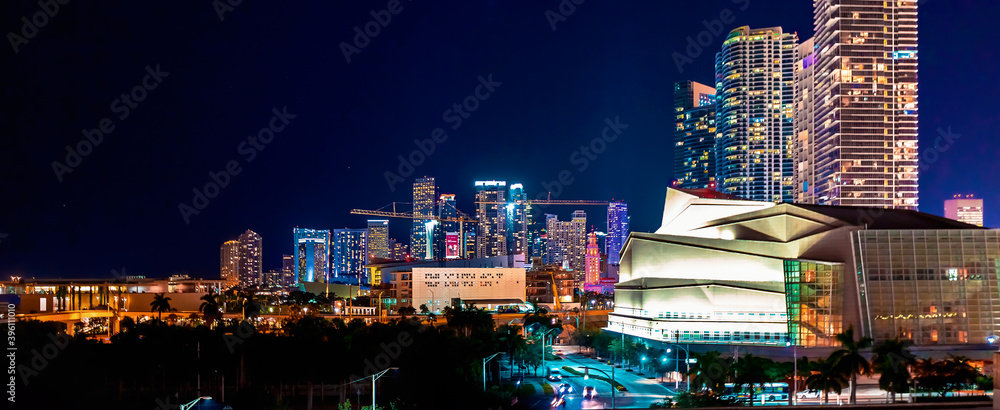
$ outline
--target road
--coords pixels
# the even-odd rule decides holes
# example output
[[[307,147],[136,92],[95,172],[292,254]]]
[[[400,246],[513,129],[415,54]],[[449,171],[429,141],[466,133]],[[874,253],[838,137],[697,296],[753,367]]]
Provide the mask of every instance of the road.
[[[608,382],[595,379],[584,380],[583,376],[574,376],[560,369],[564,366],[569,366],[582,372],[584,366],[601,370],[611,375],[611,366],[590,358],[577,355],[575,346],[555,346],[554,351],[564,353],[563,360],[547,362],[549,368],[559,368],[562,372],[563,378],[561,382],[548,382],[553,388],[558,389],[563,382],[572,387],[572,392],[565,396],[566,401],[565,409],[598,409],[611,408],[611,386]],[[627,390],[624,394],[616,392],[615,403],[617,408],[649,408],[651,403],[662,401],[665,397],[674,395],[673,391],[661,385],[655,380],[649,380],[632,372],[627,372],[622,369],[615,369],[615,380],[625,386]],[[550,402],[552,397],[539,396],[541,399],[533,399],[534,403],[530,403],[531,409],[551,409]],[[586,400],[582,397],[585,386],[593,386],[597,391],[597,398],[592,400]],[[595,375],[600,375],[600,372],[590,372]]]

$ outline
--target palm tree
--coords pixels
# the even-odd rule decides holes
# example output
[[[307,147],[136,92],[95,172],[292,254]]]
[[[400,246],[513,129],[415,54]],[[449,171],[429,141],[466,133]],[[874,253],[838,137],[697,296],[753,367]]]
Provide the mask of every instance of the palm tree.
[[[398,312],[403,320],[408,315],[413,315],[416,313],[416,309],[411,306],[404,306],[397,309]]]
[[[718,351],[711,351],[701,354],[693,352],[689,356],[697,361],[689,365],[687,374],[693,376],[690,391],[697,392],[703,389],[709,389],[718,394],[724,393],[726,380],[730,373],[731,368],[729,359],[724,359],[720,357],[721,353]]]
[[[850,382],[851,390],[849,404],[856,404],[857,376],[860,374],[871,374],[871,366],[869,362],[859,351],[872,347],[873,339],[869,337],[862,337],[856,342],[853,327],[849,327],[843,332],[835,335],[835,339],[841,344],[841,348],[831,354],[830,359],[834,361],[839,369],[846,375],[850,375]]]
[[[426,304],[421,304],[419,307],[420,312],[423,314],[427,314],[429,313],[429,309]]]
[[[171,307],[169,301],[172,299],[169,297],[164,297],[166,293],[160,293],[154,295],[152,302],[150,304],[152,308],[151,311],[158,313],[158,320],[162,320],[162,312],[171,312]]]
[[[429,325],[433,325],[437,318],[437,315],[433,313],[428,313],[426,319],[426,320]]]
[[[219,295],[214,292],[213,288],[206,294],[199,298],[204,301],[200,306],[200,310],[202,313],[204,319],[211,327],[217,319],[221,319],[222,315],[219,304],[217,299]]]
[[[756,357],[751,354],[746,354],[736,362],[733,366],[737,376],[734,383],[737,390],[743,386],[748,386],[750,391],[750,406],[753,406],[756,386],[763,388],[763,384],[773,382],[772,374],[775,373],[769,370],[775,366],[772,360],[760,357]]]
[[[819,359],[812,365],[813,374],[806,378],[806,386],[810,389],[824,392],[824,404],[829,404],[829,392],[833,391],[840,395],[843,387],[849,382],[846,377],[837,366],[836,361]]]
[[[875,356],[872,361],[873,371],[880,373],[879,387],[891,395],[891,402],[895,402],[896,394],[908,391],[911,375],[908,367],[916,363],[915,357],[907,350],[913,343],[909,340],[901,340],[897,338],[884,341],[873,349]]]

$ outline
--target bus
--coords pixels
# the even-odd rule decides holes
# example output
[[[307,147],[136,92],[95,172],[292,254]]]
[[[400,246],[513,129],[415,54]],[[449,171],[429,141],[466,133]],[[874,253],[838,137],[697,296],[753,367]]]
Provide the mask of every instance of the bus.
[[[498,314],[509,313],[521,313],[520,305],[500,305],[496,307],[496,311]]]
[[[762,388],[761,385],[754,385],[754,398],[763,402],[787,401],[789,398],[789,388],[787,383],[765,383]],[[734,391],[736,386],[732,383],[726,383],[724,397],[734,398],[738,401],[750,400],[750,393],[749,386],[741,386],[740,392]]]

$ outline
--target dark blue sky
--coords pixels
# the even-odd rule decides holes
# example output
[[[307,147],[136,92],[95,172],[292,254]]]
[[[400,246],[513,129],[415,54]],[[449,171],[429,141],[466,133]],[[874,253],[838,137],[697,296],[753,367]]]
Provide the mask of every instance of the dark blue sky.
[[[545,11],[558,11],[558,1],[403,1],[387,25],[347,63],[339,43],[353,43],[355,25],[362,28],[390,2],[244,2],[220,16],[209,2],[121,2],[114,7],[70,1],[14,48],[8,34],[0,52],[3,73],[0,162],[3,203],[0,225],[0,275],[103,277],[124,266],[130,274],[161,276],[182,272],[206,278],[218,275],[219,246],[249,227],[263,236],[265,269],[279,267],[281,254],[290,252],[291,227],[332,228],[363,227],[365,218],[347,213],[352,208],[377,208],[393,201],[409,201],[413,176],[434,175],[443,192],[457,193],[460,208],[472,215],[473,180],[494,178],[523,183],[532,197],[567,169],[574,177],[559,199],[626,199],[630,204],[633,231],[652,231],[658,226],[664,192],[671,179],[672,83],[686,78],[710,84],[721,35],[679,72],[671,54],[686,52],[687,40],[705,30],[702,21],[716,19],[726,8],[736,16],[725,32],[743,24],[755,27],[781,26],[804,39],[812,35],[811,1],[584,2],[552,28]],[[1000,82],[996,81],[995,17],[1000,14],[998,0],[927,1],[920,9],[920,81],[921,153],[930,148],[941,127],[961,136],[921,171],[921,210],[941,215],[943,200],[957,192],[985,197],[987,225],[997,227],[1000,198],[993,179],[1000,174]],[[435,128],[445,128],[448,138],[392,192],[383,176],[417,148],[413,139],[430,139]],[[232,160],[240,172],[186,224],[178,209]],[[66,162],[66,145],[85,141],[81,131],[99,128],[104,117],[114,129],[59,181],[52,161]],[[601,135],[607,117],[629,126],[582,170],[569,160],[573,152]],[[23,22],[42,9],[34,0],[0,4],[0,31],[21,35]],[[446,110],[475,94],[480,75],[500,83],[456,129]],[[250,140],[284,107],[295,117],[266,144]],[[162,74],[134,93],[142,102],[116,102],[122,93],[131,93],[158,64]],[[393,220],[392,235],[406,241],[406,220]],[[587,208],[602,230],[604,209]],[[564,206],[556,211],[565,218],[574,208]],[[246,151],[257,142],[252,162]]]

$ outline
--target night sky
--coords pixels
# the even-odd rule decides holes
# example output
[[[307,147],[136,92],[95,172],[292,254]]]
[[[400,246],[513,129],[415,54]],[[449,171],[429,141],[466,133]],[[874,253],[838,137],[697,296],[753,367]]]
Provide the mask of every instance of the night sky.
[[[367,217],[348,214],[351,208],[377,209],[393,201],[410,202],[413,177],[434,175],[442,192],[457,194],[460,209],[472,215],[473,181],[489,178],[523,183],[532,198],[566,169],[574,181],[561,189],[558,199],[627,200],[634,231],[652,231],[658,228],[664,192],[672,177],[672,83],[687,79],[712,84],[714,55],[732,28],[781,26],[805,39],[812,35],[812,2],[759,0],[584,2],[557,19],[558,1],[401,1],[392,12],[378,13],[394,2],[243,2],[232,8],[224,0],[212,2],[69,2],[22,34],[23,20],[43,10],[36,1],[2,1],[0,25],[7,41],[1,46],[2,101],[0,277],[110,277],[112,268],[156,278],[180,272],[207,279],[219,275],[219,246],[249,228],[263,236],[264,269],[279,268],[281,254],[291,252],[291,228],[362,228]],[[986,200],[986,225],[1000,226],[1000,197],[995,180],[1000,173],[1000,84],[997,80],[996,16],[1000,15],[1000,0],[926,1],[920,8],[920,152],[930,151],[939,128],[961,135],[950,147],[921,157],[920,210],[942,215],[943,200],[957,193],[971,193]],[[679,70],[672,55],[679,53],[727,8],[736,18],[704,48]],[[399,173],[399,159],[419,149],[414,140],[429,140],[438,127],[448,136],[391,190],[384,173]],[[583,145],[589,145],[615,117],[628,126],[581,170],[570,158]],[[229,166],[235,173],[215,197],[193,205],[194,188],[201,190]],[[85,130],[101,129],[102,123],[107,131],[85,157],[67,159],[66,145],[81,146]],[[389,22],[373,37],[355,44],[356,31],[375,19],[372,12]],[[391,235],[407,244],[408,220],[393,219]],[[604,208],[589,207],[595,229],[604,230]],[[478,107],[463,118],[452,107],[464,101]],[[574,206],[545,209],[567,219]],[[199,212],[182,217],[181,203]],[[346,59],[340,43],[356,47]]]

